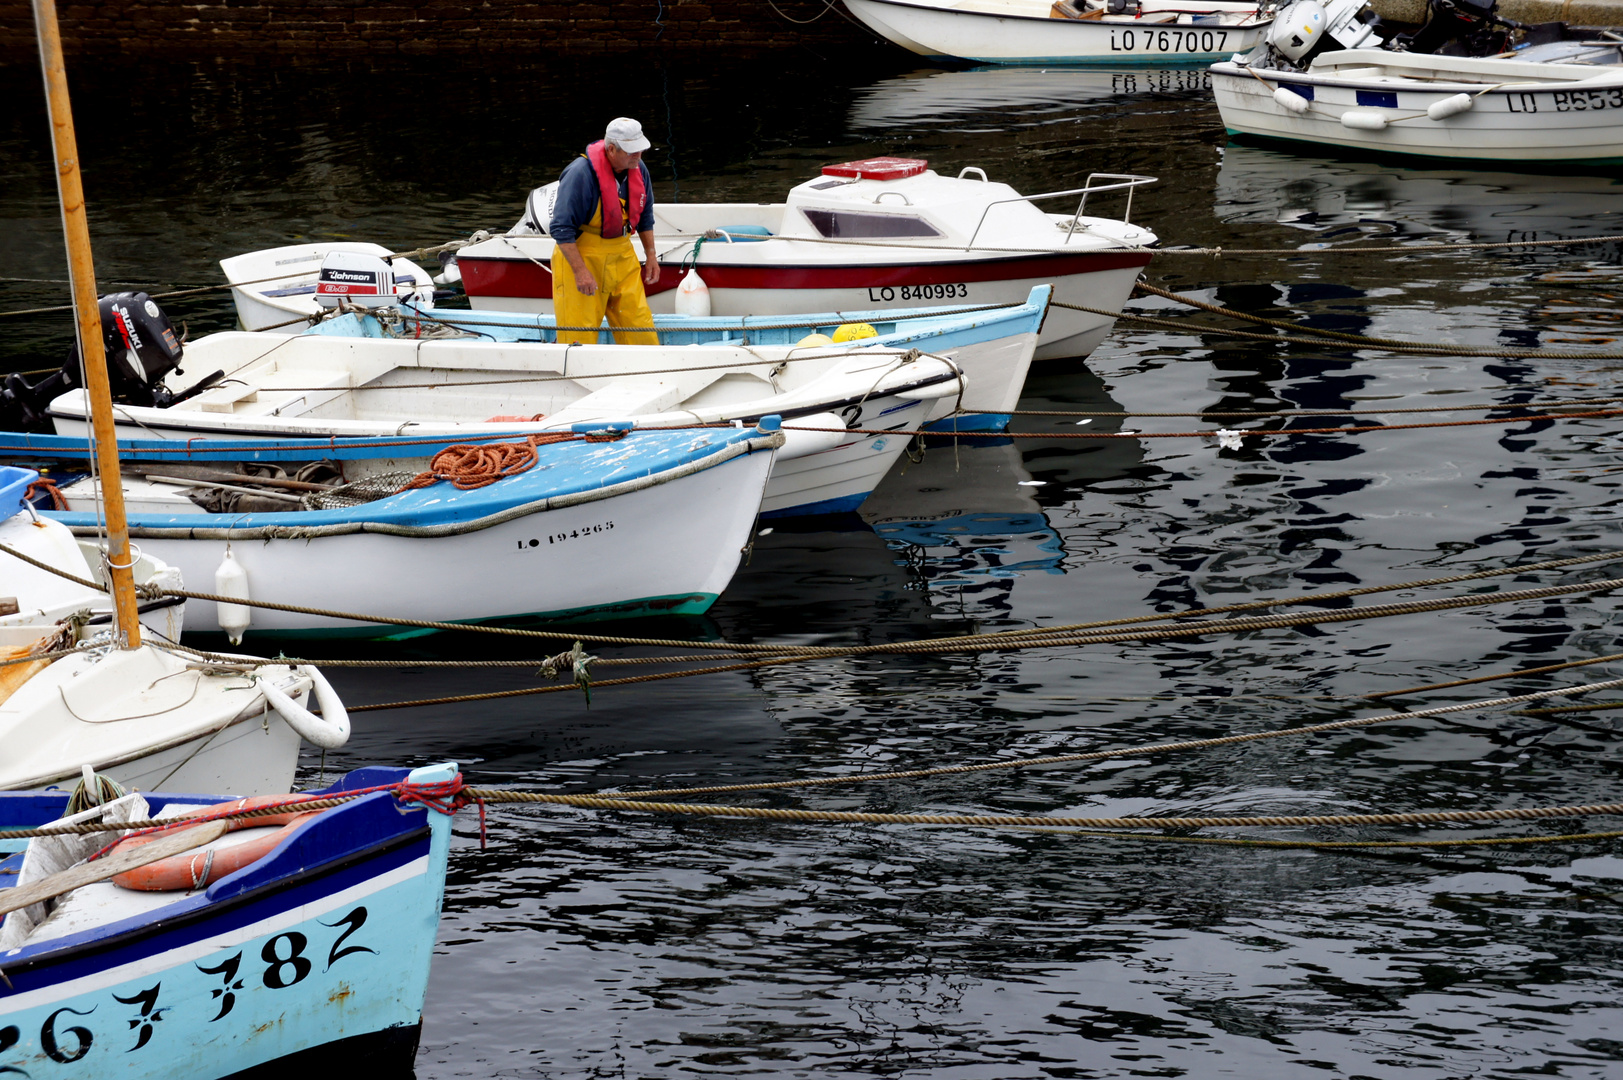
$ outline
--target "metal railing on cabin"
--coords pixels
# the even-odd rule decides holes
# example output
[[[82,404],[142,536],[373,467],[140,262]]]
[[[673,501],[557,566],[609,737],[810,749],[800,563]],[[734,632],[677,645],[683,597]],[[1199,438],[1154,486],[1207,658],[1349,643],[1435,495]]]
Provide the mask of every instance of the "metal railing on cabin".
[[[1090,194],[1119,190],[1127,190],[1127,203],[1122,220],[1124,224],[1130,224],[1132,196],[1135,187],[1159,181],[1156,177],[1133,174],[1091,173],[1087,179],[1083,188],[1047,193],[1024,195],[994,201],[987,204],[974,232],[965,247],[966,251],[972,249],[987,216],[994,206],[1016,202],[1035,202],[1036,200],[1081,195],[1078,207],[1069,224],[1065,240],[1067,244],[1074,235]],[[984,183],[987,179],[984,171],[976,167],[967,167],[960,171],[959,178],[970,172],[977,172]],[[1095,179],[1117,180],[1122,182],[1094,186]]]

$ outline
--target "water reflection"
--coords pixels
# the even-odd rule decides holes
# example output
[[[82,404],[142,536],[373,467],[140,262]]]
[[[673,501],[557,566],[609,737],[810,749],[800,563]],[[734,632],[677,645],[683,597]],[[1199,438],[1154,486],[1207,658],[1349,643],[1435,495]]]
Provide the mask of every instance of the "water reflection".
[[[1204,69],[1122,70],[985,66],[963,70],[923,69],[854,90],[849,124],[854,131],[910,131],[921,127],[993,124],[1001,133],[1073,119],[1079,111],[1124,97],[1203,98],[1210,95],[1210,75]]]
[[[1623,185],[1616,177],[1487,171],[1465,168],[1408,168],[1385,163],[1327,158],[1232,143],[1225,150],[1217,178],[1213,211],[1220,220],[1234,224],[1276,223],[1318,235],[1327,242],[1345,242],[1360,236],[1484,242],[1519,242],[1623,233]],[[1620,247],[1615,243],[1565,249],[1584,258],[1618,261]],[[1536,249],[1510,250],[1509,257],[1523,258]]]
[[[934,607],[953,619],[976,625],[1012,618],[1012,591],[1021,576],[1062,574],[1063,545],[1039,507],[1034,490],[1043,483],[1032,479],[1012,442],[957,445],[941,439],[915,459],[903,459],[862,507],[861,516],[904,562],[920,575]]]

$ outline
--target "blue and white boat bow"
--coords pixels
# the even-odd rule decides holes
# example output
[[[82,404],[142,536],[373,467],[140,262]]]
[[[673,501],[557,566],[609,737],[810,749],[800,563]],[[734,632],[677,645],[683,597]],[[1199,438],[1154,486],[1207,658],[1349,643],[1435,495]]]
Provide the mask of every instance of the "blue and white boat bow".
[[[451,824],[448,814],[380,789],[303,821],[264,857],[196,892],[139,892],[103,880],[7,915],[0,934],[0,1073],[36,1080],[219,1078],[286,1076],[293,1067],[409,1073],[416,1048],[445,878]],[[48,879],[35,863],[77,864],[116,832],[33,840],[29,849],[4,859],[0,879],[0,906],[10,891]],[[222,797],[147,793],[94,808],[82,816],[122,821],[191,812]],[[457,777],[454,765],[416,769],[361,769],[314,796],[385,786],[444,785]],[[37,828],[59,820],[69,795],[53,792],[0,795],[0,829]],[[256,831],[251,829],[211,843],[213,849]]]

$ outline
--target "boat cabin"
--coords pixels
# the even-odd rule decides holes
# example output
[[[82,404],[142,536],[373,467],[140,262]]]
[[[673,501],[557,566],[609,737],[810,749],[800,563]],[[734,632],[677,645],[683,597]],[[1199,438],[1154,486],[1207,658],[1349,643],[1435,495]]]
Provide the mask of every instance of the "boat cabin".
[[[878,158],[824,166],[819,176],[795,186],[781,204],[656,204],[657,233],[697,234],[717,230],[723,235],[706,243],[753,243],[771,238],[874,242],[949,248],[1016,246],[1053,247],[1064,238],[1055,230],[1068,228],[1070,217],[1046,213],[1009,185],[990,181],[981,168],[965,167],[956,178],[940,175],[922,159]]]

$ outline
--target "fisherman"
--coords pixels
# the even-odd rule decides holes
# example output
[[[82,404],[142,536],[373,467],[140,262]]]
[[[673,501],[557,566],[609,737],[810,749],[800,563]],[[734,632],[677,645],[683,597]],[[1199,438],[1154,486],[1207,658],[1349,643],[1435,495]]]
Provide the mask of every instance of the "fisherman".
[[[658,282],[661,270],[655,254],[653,203],[650,175],[641,155],[651,145],[638,121],[620,116],[608,123],[603,140],[590,144],[561,174],[549,232],[555,243],[551,264],[555,316],[559,326],[599,327],[606,314],[611,327],[650,327],[648,331],[615,331],[617,343],[658,345],[644,286]],[[560,343],[596,343],[596,330],[557,333]],[[634,229],[641,241],[647,262],[640,268],[628,234]]]

